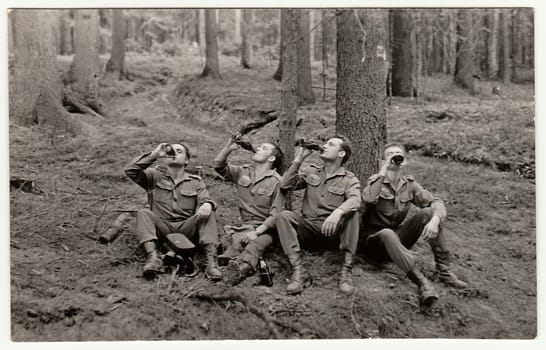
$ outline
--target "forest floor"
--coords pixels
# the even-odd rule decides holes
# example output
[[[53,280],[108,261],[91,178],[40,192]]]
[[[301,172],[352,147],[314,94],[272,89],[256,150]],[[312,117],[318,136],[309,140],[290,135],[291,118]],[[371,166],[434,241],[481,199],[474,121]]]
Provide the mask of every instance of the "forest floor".
[[[277,62],[262,62],[253,70],[240,69],[236,58],[221,56],[223,80],[198,79],[203,61],[192,51],[183,57],[128,55],[127,64],[133,80],[104,79],[102,91],[107,117],[103,120],[81,115],[84,133],[76,137],[45,131],[39,127],[23,128],[10,123],[10,175],[33,179],[41,192],[29,193],[13,190],[10,195],[11,315],[12,341],[271,339],[275,327],[282,338],[535,338],[537,330],[537,309],[535,205],[534,158],[534,88],[533,84],[501,86],[501,96],[491,95],[494,82],[477,81],[478,94],[471,96],[453,87],[448,76],[439,75],[421,80],[423,94],[420,100],[393,98],[388,107],[389,140],[405,142],[411,150],[408,169],[422,185],[445,199],[448,215],[445,228],[453,256],[453,270],[472,287],[458,292],[434,281],[441,298],[430,310],[418,306],[416,288],[394,264],[374,265],[357,256],[352,276],[357,291],[351,296],[341,295],[337,289],[337,275],[342,259],[338,251],[314,251],[304,254],[304,264],[314,277],[314,284],[300,295],[288,296],[284,291],[291,271],[279,247],[264,256],[275,274],[273,287],[257,286],[255,276],[233,288],[206,280],[202,273],[193,278],[166,273],[151,282],[140,277],[144,257],[133,234],[134,218],[127,222],[119,238],[106,246],[96,240],[120,214],[114,210],[138,209],[145,204],[145,193],[123,175],[124,166],[135,156],[153,149],[158,143],[184,140],[193,152],[190,170],[201,173],[218,205],[220,224],[235,222],[238,214],[234,187],[213,175],[211,162],[233,131],[261,111],[280,109],[280,84],[271,79]],[[297,134],[323,136],[334,132],[335,94],[329,89],[323,102],[322,89],[315,89],[317,103],[299,108],[298,117],[303,119]],[[414,249],[420,266],[435,281],[433,257],[427,245],[419,242]],[[201,293],[228,294],[234,292],[242,297],[242,301],[209,301],[197,298]],[[274,122],[251,136],[255,144],[276,135]],[[249,162],[249,153],[239,150],[230,160],[236,163]],[[335,88],[335,67],[328,68],[327,87]],[[319,61],[313,66],[315,85],[321,85]],[[70,57],[60,57],[61,68],[67,69]],[[260,317],[250,311],[263,311]]]

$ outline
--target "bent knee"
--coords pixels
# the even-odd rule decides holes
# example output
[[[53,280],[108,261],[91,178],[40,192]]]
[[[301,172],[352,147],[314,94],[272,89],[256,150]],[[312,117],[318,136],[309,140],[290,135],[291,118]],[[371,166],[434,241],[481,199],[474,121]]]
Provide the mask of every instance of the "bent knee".
[[[377,236],[383,241],[391,241],[397,239],[399,239],[396,233],[391,229],[383,229],[378,232],[377,231]]]

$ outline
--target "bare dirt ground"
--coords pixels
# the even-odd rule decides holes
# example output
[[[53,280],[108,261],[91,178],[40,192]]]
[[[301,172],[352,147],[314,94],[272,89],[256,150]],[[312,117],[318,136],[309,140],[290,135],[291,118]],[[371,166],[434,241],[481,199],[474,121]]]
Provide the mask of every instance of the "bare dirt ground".
[[[34,179],[42,193],[10,192],[11,332],[13,341],[90,340],[123,340],[262,339],[277,336],[284,338],[424,338],[535,338],[537,326],[535,204],[535,183],[527,168],[534,163],[534,85],[501,86],[502,97],[491,95],[492,82],[478,82],[479,95],[470,96],[450,86],[449,77],[440,76],[424,79],[425,92],[419,104],[410,99],[392,99],[388,109],[390,139],[404,142],[412,149],[409,170],[419,182],[445,199],[448,212],[446,230],[453,254],[453,270],[472,285],[467,291],[455,291],[434,282],[441,296],[438,303],[430,309],[419,308],[414,285],[392,264],[376,266],[357,256],[353,273],[357,290],[351,298],[338,293],[336,275],[342,261],[339,252],[307,252],[303,262],[314,278],[314,285],[298,296],[287,296],[285,290],[290,268],[279,247],[265,254],[274,275],[274,287],[257,286],[253,277],[234,289],[206,280],[201,272],[195,279],[167,273],[151,283],[140,277],[144,258],[132,233],[134,218],[127,222],[119,238],[106,246],[96,241],[119,214],[118,209],[136,209],[144,205],[146,194],[123,175],[123,167],[130,159],[162,142],[184,140],[193,151],[191,170],[202,175],[219,204],[218,215],[223,225],[237,220],[235,187],[211,175],[211,162],[231,132],[261,111],[279,109],[279,84],[271,79],[276,63],[261,62],[256,70],[239,69],[236,58],[222,57],[223,81],[197,79],[201,64],[199,56],[189,52],[188,57],[128,56],[128,69],[133,73],[131,81],[105,80],[103,89],[108,117],[103,120],[82,116],[85,133],[75,138],[53,132],[10,125],[10,175]],[[331,89],[322,101],[321,90],[316,89],[317,103],[300,109],[297,116],[304,119],[298,133],[302,135],[326,135],[334,130],[335,99]],[[418,263],[431,279],[435,279],[432,256],[426,244],[417,244]],[[197,297],[205,292],[223,295],[234,293],[242,297],[240,301],[207,300]],[[276,135],[275,125],[269,125],[251,137],[257,142]],[[242,164],[250,156],[241,150],[231,160]],[[450,116],[440,119],[428,116],[433,112],[448,110]],[[335,67],[328,70],[328,87],[334,87]],[[319,64],[314,73],[318,83]],[[59,61],[66,67],[67,57]]]

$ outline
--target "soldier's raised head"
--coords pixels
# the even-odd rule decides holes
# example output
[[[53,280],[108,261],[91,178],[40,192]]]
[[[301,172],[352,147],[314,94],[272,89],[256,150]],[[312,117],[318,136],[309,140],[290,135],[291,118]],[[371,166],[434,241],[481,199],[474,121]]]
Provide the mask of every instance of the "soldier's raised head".
[[[342,135],[336,135],[331,138],[323,145],[324,151],[320,155],[321,158],[326,161],[334,161],[340,158],[340,164],[342,165],[350,158],[352,151],[352,146],[350,140],[346,137]]]
[[[283,159],[283,153],[277,145],[272,143],[266,142],[257,147],[255,152],[252,158],[255,162],[260,163],[269,162],[272,169],[279,169],[282,163]]]

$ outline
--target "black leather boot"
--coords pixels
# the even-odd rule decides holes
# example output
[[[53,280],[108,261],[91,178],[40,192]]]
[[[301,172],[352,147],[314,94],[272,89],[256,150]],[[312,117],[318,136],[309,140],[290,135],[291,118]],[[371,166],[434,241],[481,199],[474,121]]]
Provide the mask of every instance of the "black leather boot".
[[[413,270],[407,273],[408,278],[419,287],[419,299],[420,303],[427,307],[429,307],[438,299],[438,295],[434,289],[430,281],[415,267]]]
[[[148,241],[143,244],[145,250],[147,255],[146,261],[143,267],[143,275],[147,280],[151,280],[155,278],[157,274],[161,273],[162,264],[162,260],[160,259],[157,251],[156,242],[152,240],[153,241]]]
[[[301,258],[299,253],[288,256],[292,269],[292,273],[291,280],[286,289],[287,294],[297,294],[302,292],[304,288],[310,284],[311,280],[310,276],[308,275],[303,267]]]
[[[352,270],[353,256],[351,252],[346,251],[344,254],[344,262],[340,274],[339,285],[339,289],[342,293],[347,294],[351,294],[354,292],[354,288],[352,284]]]
[[[251,266],[247,263],[236,259],[229,260],[229,262],[226,273],[226,283],[230,285],[234,286],[242,282],[247,277],[252,274],[253,270]]]
[[[439,274],[439,280],[445,284],[446,286],[458,289],[464,289],[469,287],[467,283],[459,279],[454,273],[450,271],[449,264],[449,252],[441,249],[441,248],[436,246],[432,248],[435,259],[436,265],[436,269]]]
[[[222,273],[218,269],[216,262],[216,246],[213,244],[205,244],[204,248],[206,256],[206,264],[207,264],[205,272],[206,277],[214,281],[222,280]]]

